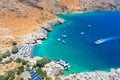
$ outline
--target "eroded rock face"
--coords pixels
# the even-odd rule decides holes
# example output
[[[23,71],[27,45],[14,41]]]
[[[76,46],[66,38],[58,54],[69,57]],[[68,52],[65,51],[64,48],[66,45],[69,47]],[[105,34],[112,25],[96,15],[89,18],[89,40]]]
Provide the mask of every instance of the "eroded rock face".
[[[49,21],[45,24],[46,25],[42,27],[48,31],[52,31],[52,29],[55,25],[64,23],[65,21],[66,20],[59,18],[55,18],[57,19],[54,19],[50,21]]]
[[[18,0],[18,1],[23,3],[26,4],[36,7],[42,10],[43,10],[43,6],[41,2],[43,1],[41,0]]]

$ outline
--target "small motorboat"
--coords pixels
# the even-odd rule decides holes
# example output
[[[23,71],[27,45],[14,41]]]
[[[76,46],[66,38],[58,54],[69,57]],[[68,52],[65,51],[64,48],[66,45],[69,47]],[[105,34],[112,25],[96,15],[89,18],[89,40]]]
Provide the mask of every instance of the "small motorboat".
[[[103,43],[105,40],[103,39],[101,39],[94,42],[94,43],[98,45]]]
[[[63,39],[62,42],[63,44],[67,44],[66,43]]]
[[[88,28],[91,28],[93,26],[89,25],[88,24]]]
[[[61,41],[60,37],[59,39],[58,37],[58,41]]]
[[[82,35],[86,33],[82,32],[80,34]]]
[[[66,38],[68,36],[66,35],[62,35],[63,38]]]

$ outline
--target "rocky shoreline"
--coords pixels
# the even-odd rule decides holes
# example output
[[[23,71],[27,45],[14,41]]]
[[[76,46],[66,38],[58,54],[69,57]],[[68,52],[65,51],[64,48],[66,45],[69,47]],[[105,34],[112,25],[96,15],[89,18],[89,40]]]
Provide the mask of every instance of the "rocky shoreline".
[[[75,74],[71,74],[68,76],[62,76],[64,75],[57,77],[61,80],[120,80],[120,69],[111,69],[110,72],[101,71],[89,72],[75,73],[77,74],[73,73]]]
[[[60,18],[55,18],[55,19],[45,22],[45,24],[41,29],[41,27],[33,32],[27,35],[26,35],[19,37],[19,39],[22,45],[23,44],[42,44],[43,40],[47,39],[48,35],[48,32],[52,31],[52,28],[56,25],[61,24],[65,22],[65,20]]]
[[[55,80],[115,80],[120,80],[120,69],[112,69],[108,72],[104,71],[99,71],[87,72],[75,73],[68,75],[65,76],[64,74],[64,70],[63,67],[53,62],[49,62],[51,63],[46,64],[44,68],[42,69],[47,72],[47,76],[49,77],[53,77],[53,76],[57,78],[57,79],[56,78]],[[54,79],[52,79],[53,80]]]

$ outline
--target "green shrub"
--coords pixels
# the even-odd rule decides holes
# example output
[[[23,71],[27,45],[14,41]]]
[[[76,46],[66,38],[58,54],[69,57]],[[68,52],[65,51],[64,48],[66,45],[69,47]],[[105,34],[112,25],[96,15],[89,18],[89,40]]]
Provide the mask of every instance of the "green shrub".
[[[12,49],[12,53],[15,54],[18,52],[18,49],[15,45]]]
[[[2,54],[2,58],[6,58],[8,56],[5,54],[6,53]]]
[[[30,71],[32,70],[28,67],[26,67],[26,71]]]
[[[6,56],[10,56],[11,55],[10,51],[8,51],[4,54],[6,54]]]
[[[30,78],[28,78],[28,80],[33,80]]]
[[[17,43],[18,42],[14,41],[13,40],[12,45],[17,45]]]
[[[16,62],[21,63],[23,64],[21,65],[27,65],[27,63],[28,61],[23,60],[25,59],[18,58],[17,57]]]
[[[17,57],[16,62],[21,63],[22,61],[22,59],[21,58],[18,58]]]
[[[47,76],[45,71],[42,71],[41,67],[40,69],[39,67],[36,71],[38,72],[41,78],[45,79]]]
[[[2,61],[2,55],[0,55],[0,61]]]
[[[22,61],[22,65],[26,65],[28,62],[29,61],[25,61],[24,58]]]
[[[11,51],[8,51],[6,52],[2,54],[1,53],[2,58],[5,58],[11,55],[10,52]]]
[[[52,80],[52,78],[48,77],[44,80]]]
[[[51,59],[47,57],[43,57],[42,59],[37,61],[36,66],[41,67],[39,68],[44,67],[44,65],[51,61]]]
[[[5,80],[5,77],[2,75],[0,75],[0,80]]]
[[[21,67],[18,67],[17,71],[17,75],[20,75],[23,71],[24,73],[24,66],[19,66]]]
[[[11,70],[9,72],[8,70],[6,77],[5,75],[5,80],[14,80],[15,78],[15,71]]]
[[[22,78],[20,78],[20,80],[25,80]]]

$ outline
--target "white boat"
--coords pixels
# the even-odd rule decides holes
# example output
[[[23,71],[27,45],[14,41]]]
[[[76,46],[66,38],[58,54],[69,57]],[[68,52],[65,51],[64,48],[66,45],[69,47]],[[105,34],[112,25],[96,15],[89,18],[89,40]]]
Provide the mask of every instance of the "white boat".
[[[62,42],[63,44],[67,44],[66,43],[63,39]]]
[[[89,25],[88,24],[88,28],[91,28],[93,26]]]
[[[82,32],[80,34],[82,35],[86,33]]]
[[[63,38],[66,38],[68,36],[66,35],[62,35]]]
[[[106,39],[101,39],[94,42],[96,44],[102,44],[105,40]]]
[[[58,38],[58,42],[59,41],[62,39]]]

